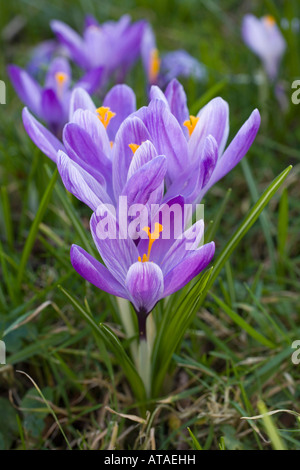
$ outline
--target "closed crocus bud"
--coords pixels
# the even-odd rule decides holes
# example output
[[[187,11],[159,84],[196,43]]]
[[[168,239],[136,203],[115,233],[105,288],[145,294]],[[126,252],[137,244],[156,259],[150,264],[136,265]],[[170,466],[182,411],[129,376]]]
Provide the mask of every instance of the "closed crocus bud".
[[[244,41],[247,45],[261,60],[269,79],[274,81],[278,74],[279,65],[286,48],[286,42],[275,20],[272,16],[268,15],[261,18],[257,18],[253,15],[248,14],[244,16],[242,27],[242,36]]]

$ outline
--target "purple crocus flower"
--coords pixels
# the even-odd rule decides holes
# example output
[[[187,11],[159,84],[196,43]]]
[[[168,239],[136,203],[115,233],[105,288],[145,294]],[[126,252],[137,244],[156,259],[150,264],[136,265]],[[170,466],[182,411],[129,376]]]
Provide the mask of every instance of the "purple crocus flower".
[[[136,117],[142,121],[148,132],[148,138],[153,144],[159,154],[166,155],[168,167],[166,178],[167,191],[165,195],[165,201],[179,194],[183,195],[187,203],[198,203],[210,187],[228,173],[246,154],[253,142],[260,124],[260,113],[255,109],[225,150],[229,131],[229,106],[223,99],[219,97],[212,100],[194,116],[189,116],[184,89],[177,80],[172,80],[164,93],[155,85],[150,90],[151,101],[148,107],[143,107],[135,113]],[[114,164],[118,165],[118,155]]]
[[[67,60],[58,56],[51,63],[47,72],[44,85],[43,87],[25,70],[15,65],[8,66],[8,73],[14,87],[20,98],[37,117],[46,122],[51,132],[60,137],[63,126],[68,121],[71,91],[70,87],[71,83],[71,71],[70,66]],[[75,86],[79,86],[91,93],[97,88],[102,74],[102,69],[98,68],[86,74],[83,78],[79,80]]]
[[[145,21],[139,21],[135,23],[131,23],[131,19],[129,15],[124,15],[117,22],[109,21],[99,25],[96,19],[90,16],[86,17],[85,28],[82,37],[70,27],[61,21],[55,20],[51,22],[51,27],[60,42],[65,46],[74,62],[84,70],[89,71],[99,67],[103,67],[107,79],[114,71],[118,71],[118,80],[122,81],[126,73],[138,57],[140,50],[141,38],[142,38],[145,25]]]
[[[203,221],[199,221],[193,226],[182,234],[180,239],[175,239],[171,237],[167,240],[162,240],[161,236],[164,228],[161,224],[155,223],[152,233],[149,227],[143,227],[148,239],[143,239],[137,244],[129,237],[103,238],[99,232],[100,214],[104,213],[109,225],[117,227],[120,236],[121,230],[113,213],[108,210],[106,206],[100,205],[96,213],[92,214],[90,226],[94,241],[105,266],[94,258],[79,246],[73,245],[71,249],[71,261],[74,268],[80,275],[100,289],[112,294],[130,300],[137,314],[141,339],[146,339],[146,318],[159,300],[170,295],[180,289],[201,272],[209,264],[213,257],[215,249],[214,242],[198,247],[199,243],[203,235]],[[186,247],[187,241],[190,245],[188,251]]]
[[[141,48],[141,55],[148,82],[151,85],[158,85],[162,88],[166,86],[173,78],[182,77],[187,78],[192,76],[197,80],[202,81],[206,79],[206,69],[200,62],[189,54],[184,50],[178,50],[165,54],[161,58],[157,48],[155,36],[149,23],[145,28]]]
[[[286,42],[280,30],[272,16],[268,15],[261,18],[256,18],[254,15],[248,14],[243,18],[242,29],[242,36],[244,41],[247,45],[261,60],[269,79],[273,81],[277,77],[278,73],[279,65],[286,48]]]
[[[89,111],[97,117],[104,127],[107,132],[108,141],[105,138],[105,149],[109,158],[111,158],[111,144],[120,125],[127,116],[136,110],[136,100],[134,92],[126,85],[116,85],[105,96],[102,107],[97,108],[90,96],[83,88],[75,87],[71,93],[69,103],[69,116],[68,120],[70,124],[76,119],[75,112],[81,109]],[[25,107],[22,114],[24,127],[26,131],[35,144],[53,161],[57,164],[57,154],[58,150],[65,150],[64,144],[47,129],[31,114],[29,110]],[[88,129],[88,123],[85,127]]]

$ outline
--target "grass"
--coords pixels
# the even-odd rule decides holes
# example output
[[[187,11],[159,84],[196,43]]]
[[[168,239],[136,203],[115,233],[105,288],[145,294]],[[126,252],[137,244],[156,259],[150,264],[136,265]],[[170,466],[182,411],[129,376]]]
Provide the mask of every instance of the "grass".
[[[261,64],[240,40],[240,26],[243,15],[249,11],[249,2],[232,0],[223,1],[171,0],[164,1],[133,0],[106,2],[90,1],[61,1],[13,0],[1,6],[0,26],[2,31],[13,20],[15,25],[15,35],[1,34],[3,55],[0,60],[0,77],[7,83],[7,103],[0,108],[0,277],[0,334],[7,346],[7,365],[0,365],[0,449],[206,449],[261,450],[273,448],[300,449],[299,406],[300,366],[292,363],[292,343],[300,338],[299,316],[300,312],[299,289],[300,260],[299,243],[300,216],[299,195],[299,109],[292,105],[287,113],[282,113],[271,87],[261,90],[252,78]],[[78,243],[92,253],[93,245],[88,229],[90,211],[64,190],[53,165],[33,144],[24,131],[21,119],[22,106],[8,81],[4,65],[13,62],[23,66],[28,60],[30,47],[51,36],[49,19],[60,18],[80,30],[85,12],[94,13],[102,22],[128,12],[136,19],[143,17],[151,21],[161,50],[183,48],[204,62],[209,70],[207,84],[185,81],[190,109],[194,112],[218,93],[230,103],[230,137],[234,135],[253,109],[258,106],[263,118],[261,129],[245,160],[211,190],[205,196],[205,217],[208,229],[207,237],[215,239],[217,249],[215,267],[220,265],[220,273],[207,281],[209,289],[196,306],[193,318],[184,335],[182,346],[175,349],[163,388],[145,408],[152,411],[141,415],[142,391],[137,399],[125,376],[127,364],[120,362],[119,341],[128,352],[132,346],[121,325],[120,306],[115,299],[98,290],[78,276],[70,264],[69,251],[71,243]],[[231,248],[241,234],[242,222],[268,185],[291,164],[293,168],[259,217],[232,252]],[[300,76],[299,64],[292,52],[300,48],[300,36],[285,32],[289,47],[280,71],[289,102],[292,81]],[[283,2],[269,0],[258,3],[252,12],[258,16],[271,12],[279,17],[300,17],[297,1]],[[145,103],[145,83],[139,63],[127,81],[136,90],[139,106]],[[180,297],[175,297],[164,308],[169,314]],[[164,309],[159,304],[154,315],[160,320]]]

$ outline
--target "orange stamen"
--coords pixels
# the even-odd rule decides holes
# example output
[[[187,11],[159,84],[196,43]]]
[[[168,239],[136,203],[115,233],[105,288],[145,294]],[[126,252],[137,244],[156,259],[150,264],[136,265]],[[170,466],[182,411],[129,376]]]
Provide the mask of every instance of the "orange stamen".
[[[274,26],[276,23],[276,22],[275,18],[271,15],[268,15],[264,16],[264,21],[267,26],[270,27]]]
[[[116,114],[117,113],[112,112],[109,107],[103,107],[103,106],[96,109],[96,113],[98,114],[98,117],[105,128],[106,129],[110,121]]]
[[[150,233],[150,227],[144,227],[143,229],[147,234],[149,238],[149,242],[147,255],[143,253],[143,260],[139,255],[138,260],[140,262],[145,262],[149,261],[150,256],[153,243],[159,238],[160,234],[163,230],[163,226],[159,223],[155,223],[155,227],[154,232]]]
[[[157,50],[156,48],[151,50],[150,56],[149,75],[149,79],[150,83],[155,83],[157,79],[159,73],[161,62],[159,55],[158,48]]]
[[[185,121],[183,124],[183,125],[187,127],[189,134],[189,136],[191,136],[199,120],[199,117],[197,117],[190,115],[190,119]]]
[[[68,76],[66,73],[62,72],[59,72],[55,73],[55,78],[57,85],[58,90],[58,94],[61,96],[62,95],[64,83],[67,81],[68,77]]]
[[[133,153],[134,155],[136,151],[140,146],[141,145],[136,144],[132,144],[134,143],[128,145],[132,151]]]

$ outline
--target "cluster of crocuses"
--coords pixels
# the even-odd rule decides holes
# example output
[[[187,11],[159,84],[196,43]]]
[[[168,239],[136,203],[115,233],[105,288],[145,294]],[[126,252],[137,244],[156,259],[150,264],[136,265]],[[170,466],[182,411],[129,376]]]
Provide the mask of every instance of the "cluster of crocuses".
[[[50,25],[58,41],[51,40],[46,41],[35,48],[32,59],[25,70],[15,65],[8,66],[8,73],[16,91],[21,99],[32,111],[38,118],[44,121],[51,132],[60,137],[63,127],[68,120],[71,91],[77,87],[83,88],[89,93],[104,90],[109,82],[122,83],[130,69],[139,57],[141,57],[149,84],[166,84],[172,78],[179,76],[187,77],[192,76],[197,80],[203,80],[207,77],[205,67],[185,51],[175,51],[160,58],[151,26],[143,20],[132,23],[130,16],[125,15],[115,22],[111,21],[99,24],[93,16],[86,16],[84,29],[82,37],[68,25],[58,20],[51,21]],[[84,75],[74,83],[72,79],[71,67],[70,60],[83,71]],[[44,70],[47,69],[43,86],[39,83]]]
[[[68,89],[69,72],[61,59],[56,59],[49,69],[46,80],[51,86],[52,93],[39,89],[34,81],[23,77],[18,81],[26,84],[26,94],[31,97],[30,106],[33,112],[49,123],[53,124],[53,110],[49,104],[66,91],[68,98],[64,111],[67,121],[59,138],[55,135],[56,128],[52,124],[48,130],[25,107],[23,111],[23,120],[26,131],[38,147],[56,164],[65,188],[93,210],[90,226],[94,241],[104,265],[80,247],[73,244],[71,251],[71,262],[76,271],[87,280],[105,292],[130,300],[137,314],[141,339],[146,337],[145,325],[147,317],[158,301],[180,289],[201,272],[213,259],[215,247],[213,242],[199,246],[203,238],[204,224],[201,219],[187,228],[187,216],[184,212],[185,204],[195,205],[201,201],[207,190],[231,170],[246,154],[256,135],[260,124],[260,113],[255,109],[226,148],[229,131],[229,106],[222,98],[213,98],[195,117],[189,114],[186,95],[182,85],[175,79],[171,80],[164,91],[156,85],[151,85],[148,105],[136,110],[135,92],[125,84],[115,85],[105,96],[102,103],[94,103],[86,87],[77,86],[72,90]],[[53,22],[53,28],[72,56],[89,73],[102,63],[93,52],[103,36],[97,24],[89,18],[83,39],[78,37],[70,28],[58,22]],[[136,237],[131,236],[128,229],[133,214],[126,214],[125,226],[117,212],[124,197],[130,207],[137,205],[143,208],[155,207],[154,211],[147,211],[146,221],[140,228]],[[123,72],[136,56],[136,44],[129,33],[130,24],[126,16],[116,24],[106,23],[107,36],[112,28],[118,28],[119,36],[126,30],[133,54],[126,64],[119,61]],[[161,214],[175,206],[180,207],[181,220],[170,218],[166,224],[162,223]],[[102,236],[100,229],[104,219],[107,226],[114,227],[114,236]],[[132,35],[143,26],[141,22],[134,25]],[[175,236],[174,223],[181,229]],[[125,61],[126,54],[123,48],[121,56]],[[116,68],[118,64],[112,63],[111,68]],[[148,39],[144,37],[144,49]],[[147,29],[148,38],[152,35]]]

